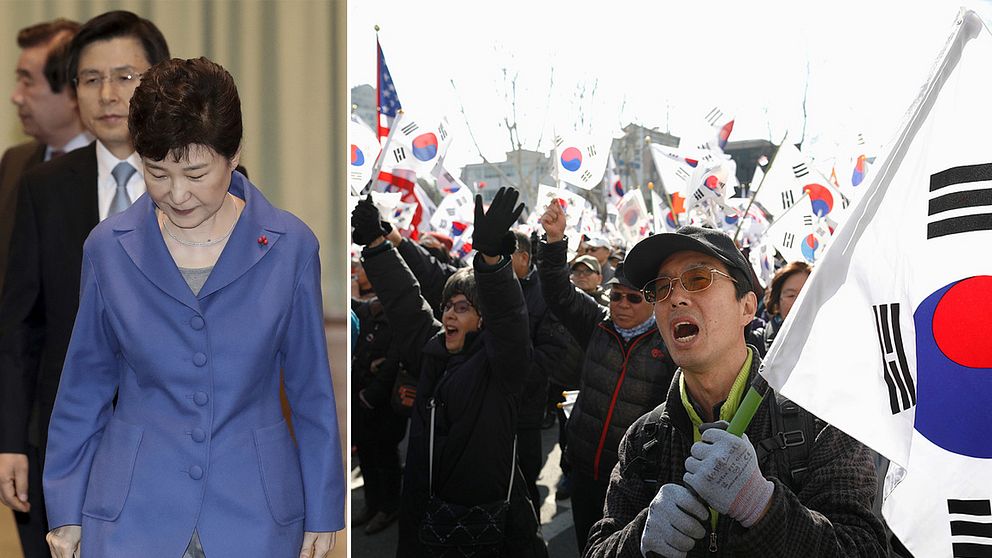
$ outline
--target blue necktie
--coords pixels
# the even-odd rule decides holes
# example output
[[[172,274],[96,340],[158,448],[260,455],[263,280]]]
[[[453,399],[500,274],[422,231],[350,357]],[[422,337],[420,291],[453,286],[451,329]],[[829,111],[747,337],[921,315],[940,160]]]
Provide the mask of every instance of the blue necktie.
[[[131,205],[131,201],[126,190],[127,183],[136,171],[133,166],[126,162],[121,162],[112,170],[112,174],[117,184],[115,194],[112,200],[108,214],[108,217],[116,214],[126,209]]]

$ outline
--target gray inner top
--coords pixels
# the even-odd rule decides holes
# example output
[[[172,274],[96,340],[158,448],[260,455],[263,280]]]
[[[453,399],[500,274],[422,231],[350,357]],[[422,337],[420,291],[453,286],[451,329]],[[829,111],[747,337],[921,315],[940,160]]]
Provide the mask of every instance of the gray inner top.
[[[198,295],[203,286],[210,274],[214,266],[208,266],[210,267],[198,268],[187,268],[179,267],[179,270],[190,288],[195,295]]]

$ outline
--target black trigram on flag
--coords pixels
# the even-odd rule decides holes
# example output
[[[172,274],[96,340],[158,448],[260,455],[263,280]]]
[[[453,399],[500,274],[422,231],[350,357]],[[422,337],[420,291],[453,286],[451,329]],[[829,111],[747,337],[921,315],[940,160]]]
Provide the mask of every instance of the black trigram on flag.
[[[584,181],[584,182],[589,180],[592,176],[592,174],[589,170],[585,170],[580,176],[580,180]]]
[[[689,178],[689,174],[684,168],[680,167],[676,169],[675,173],[677,177],[687,182]]]
[[[900,307],[899,303],[877,305],[872,307],[874,314],[879,343],[882,351],[883,369],[883,375],[888,391],[891,413],[895,415],[916,405],[916,392],[914,382],[910,374],[900,330],[899,313]]]
[[[992,507],[989,500],[947,500],[949,515],[968,516],[970,519],[955,519],[950,521],[952,540],[952,554],[954,558],[992,558]],[[968,537],[967,542],[955,542],[954,537]]]
[[[714,107],[714,108],[710,110],[705,119],[711,126],[716,126],[723,114],[724,114],[718,107]]]
[[[805,162],[801,162],[792,167],[794,172],[794,174],[797,178],[801,178],[809,174],[808,168]]]
[[[787,209],[794,205],[794,194],[790,189],[781,193],[782,205],[782,209]]]
[[[697,189],[693,194],[693,196],[696,201],[700,201],[705,195],[705,194],[701,189]]]
[[[406,159],[405,147],[398,147],[393,150],[394,159],[397,163]]]
[[[803,218],[803,222],[805,226],[813,226],[813,219],[812,215],[804,215]]]
[[[594,157],[596,154],[596,149],[594,145],[591,145],[587,147],[587,153],[589,157]]]
[[[784,247],[791,249],[793,245],[795,239],[795,235],[789,232],[785,232],[783,237],[783,241],[782,243]]]
[[[555,136],[554,140],[554,144],[555,148],[557,148],[561,146],[564,140],[561,136]]]
[[[445,140],[448,134],[445,127],[443,123],[438,125],[438,134],[440,138],[441,141]]]
[[[935,196],[929,200],[927,232],[928,239],[955,234],[983,230],[992,230],[992,164],[980,164],[950,168],[930,176],[930,192],[933,193],[954,185],[969,184],[967,189],[956,188],[957,191]],[[953,210],[968,210],[972,208],[984,208],[977,212],[969,210],[966,215],[959,211],[951,215]]]
[[[400,128],[405,135],[410,135],[414,131],[418,129],[416,122],[412,122]]]

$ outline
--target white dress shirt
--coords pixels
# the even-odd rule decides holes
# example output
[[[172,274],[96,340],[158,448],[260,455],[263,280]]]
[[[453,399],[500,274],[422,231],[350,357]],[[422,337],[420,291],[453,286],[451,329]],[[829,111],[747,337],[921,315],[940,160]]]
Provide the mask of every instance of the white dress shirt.
[[[84,131],[69,140],[65,145],[58,149],[64,153],[67,153],[88,145],[95,139],[89,132]],[[52,158],[52,154],[56,149],[49,145],[46,148],[43,161],[48,161]]]
[[[144,169],[140,158],[135,151],[123,161],[116,158],[98,139],[96,145],[96,151],[98,167],[98,204],[100,221],[107,218],[113,198],[116,192],[117,184],[112,174],[113,169],[121,162],[126,162],[130,164],[137,170],[127,182],[126,189],[132,203],[145,193],[146,189],[143,173]]]

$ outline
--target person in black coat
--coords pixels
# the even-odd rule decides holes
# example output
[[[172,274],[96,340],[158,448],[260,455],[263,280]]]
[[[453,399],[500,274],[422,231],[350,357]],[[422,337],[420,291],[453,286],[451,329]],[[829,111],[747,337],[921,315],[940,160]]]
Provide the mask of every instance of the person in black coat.
[[[566,455],[571,486],[571,503],[577,543],[580,550],[585,547],[588,533],[593,524],[601,518],[611,470],[617,461],[619,444],[628,427],[641,416],[665,400],[676,368],[655,324],[652,306],[645,301],[637,286],[628,281],[621,263],[610,282],[610,306],[606,309],[569,282],[566,260],[567,240],[565,236],[566,217],[559,204],[551,203],[540,220],[547,234],[539,246],[538,267],[547,304],[585,350],[579,394],[568,420]]]
[[[364,268],[390,319],[401,355],[417,369],[419,380],[412,417],[400,515],[398,557],[444,554],[421,543],[419,529],[424,522],[430,495],[463,507],[501,502],[510,494],[505,536],[499,555],[518,557],[548,555],[515,458],[514,446],[519,400],[532,355],[527,314],[519,282],[515,278],[509,261],[516,241],[508,229],[522,211],[516,190],[500,190],[486,214],[477,196],[473,243],[478,252],[471,268],[454,273],[442,291],[443,324],[438,322],[421,294],[417,280],[389,242],[371,198],[361,201],[352,214],[354,243],[366,246],[362,253]],[[433,463],[429,463],[431,436],[431,408],[435,413]]]
[[[562,363],[568,344],[574,342],[545,304],[539,276],[530,256],[531,246],[529,237],[519,231],[512,231],[516,238],[516,249],[510,257],[512,268],[521,286],[527,310],[534,356],[524,382],[518,418],[518,458],[530,499],[539,518],[540,500],[537,482],[543,463],[543,451],[541,439],[541,427],[547,406],[549,377]],[[402,237],[396,229],[385,225],[387,239],[394,245],[420,285],[423,298],[430,304],[436,318],[441,318],[442,290],[447,281],[459,268],[443,260],[434,250]]]
[[[390,525],[398,515],[402,474],[397,446],[404,436],[406,428],[406,419],[394,412],[390,402],[391,392],[400,364],[392,348],[392,332],[382,304],[373,292],[369,292],[361,299],[352,298],[352,309],[359,320],[360,326],[352,353],[351,369],[352,381],[352,443],[356,448],[364,482],[365,506],[360,509],[353,508],[351,528],[365,524],[365,534],[378,533]]]

